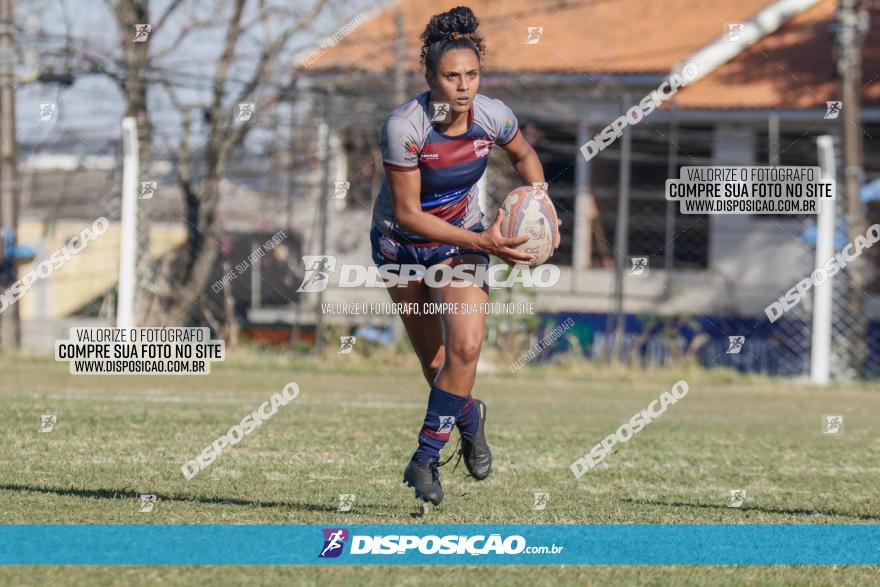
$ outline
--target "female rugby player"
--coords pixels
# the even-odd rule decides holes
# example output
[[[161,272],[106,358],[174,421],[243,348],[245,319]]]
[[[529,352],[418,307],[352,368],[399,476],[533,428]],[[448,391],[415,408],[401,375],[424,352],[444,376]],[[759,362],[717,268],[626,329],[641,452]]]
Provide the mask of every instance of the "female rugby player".
[[[487,265],[490,253],[510,263],[530,263],[532,256],[514,248],[529,237],[505,238],[501,232],[502,211],[488,227],[479,206],[477,182],[487,167],[489,151],[496,145],[503,148],[525,183],[544,182],[543,168],[535,152],[519,133],[516,116],[501,101],[478,94],[481,62],[485,52],[483,39],[477,32],[479,21],[468,7],[459,7],[432,17],[422,36],[421,61],[430,90],[396,108],[384,122],[381,139],[386,176],[374,206],[371,232],[372,256],[377,265],[391,264],[448,265]],[[404,482],[415,489],[416,498],[438,505],[444,497],[438,473],[439,455],[455,425],[459,430],[462,456],[469,473],[478,481],[488,477],[493,460],[484,435],[486,405],[471,396],[484,330],[484,314],[448,314],[440,315],[400,315],[430,387],[427,412],[418,436],[418,447],[404,473]],[[473,284],[430,288],[421,280],[387,290],[395,303],[483,304],[488,301],[487,288]],[[434,101],[452,105],[444,122],[432,123]]]

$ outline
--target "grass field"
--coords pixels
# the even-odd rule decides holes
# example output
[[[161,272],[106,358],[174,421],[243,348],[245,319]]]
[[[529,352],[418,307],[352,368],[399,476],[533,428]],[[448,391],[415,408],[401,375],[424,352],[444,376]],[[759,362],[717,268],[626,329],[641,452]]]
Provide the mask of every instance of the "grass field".
[[[318,361],[254,356],[234,360],[234,353],[205,377],[70,376],[66,364],[25,356],[0,358],[0,447],[0,523],[419,523],[411,490],[401,485],[402,470],[413,451],[426,400],[426,384],[410,362],[341,355]],[[486,433],[495,455],[494,475],[479,484],[468,478],[463,465],[453,474],[450,465],[441,469],[447,499],[428,519],[436,523],[879,523],[880,499],[880,392],[867,384],[817,390],[805,384],[681,368],[646,373],[567,366],[564,370],[542,367],[479,376],[474,395],[485,400],[491,411]],[[547,567],[289,567],[84,567],[8,568],[0,570],[0,583],[139,584],[160,579],[178,584],[434,584],[438,583],[532,585],[537,581],[581,585],[730,585],[863,585],[880,581],[876,567]],[[598,467],[576,481],[568,467],[571,462],[682,378],[689,382],[690,393]],[[190,481],[185,480],[179,467],[291,380],[302,388],[298,398]],[[821,434],[822,414],[844,414],[844,434],[835,437]],[[158,495],[154,512],[139,513],[139,494]],[[727,507],[731,488],[748,491],[741,509]],[[534,491],[551,493],[546,511],[532,511]],[[356,494],[351,512],[338,513],[338,494]],[[39,433],[41,414],[58,416],[52,433]]]

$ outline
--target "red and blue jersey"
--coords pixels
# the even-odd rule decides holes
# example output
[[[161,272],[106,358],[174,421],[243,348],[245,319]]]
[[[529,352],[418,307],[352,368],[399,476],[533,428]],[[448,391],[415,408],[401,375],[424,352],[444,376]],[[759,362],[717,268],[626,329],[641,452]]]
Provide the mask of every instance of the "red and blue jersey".
[[[518,127],[517,119],[511,110],[499,100],[477,94],[472,102],[468,115],[468,129],[463,135],[449,136],[440,132],[431,119],[428,100],[431,92],[425,92],[394,110],[383,125],[381,139],[384,167],[398,171],[421,171],[421,209],[456,226],[470,229],[475,226],[486,227],[478,202],[477,183],[485,171],[489,154],[495,144],[504,145],[515,137]],[[401,229],[394,220],[392,199],[387,180],[383,180],[382,186],[373,209],[373,225],[382,232],[418,244],[432,244]]]

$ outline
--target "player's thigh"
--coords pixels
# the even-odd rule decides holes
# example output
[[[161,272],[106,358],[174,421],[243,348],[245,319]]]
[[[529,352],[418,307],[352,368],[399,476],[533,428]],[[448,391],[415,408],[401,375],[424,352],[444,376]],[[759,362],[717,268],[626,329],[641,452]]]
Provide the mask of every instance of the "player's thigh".
[[[479,310],[488,300],[488,286],[484,284],[479,285],[466,281],[454,280],[447,285],[429,290],[433,300],[438,303],[457,304],[457,311],[448,311],[443,314],[442,321],[446,342],[447,360],[461,359],[468,362],[477,360],[482,342],[485,324],[485,315]],[[485,265],[484,257],[477,255],[460,255],[443,261],[454,267],[462,264]]]
[[[401,313],[400,317],[418,357],[423,365],[438,367],[443,360],[443,329],[440,317],[436,314],[424,314],[420,311],[425,305],[431,302],[431,296],[428,288],[423,281],[411,282],[404,287],[389,287],[387,290],[393,302],[403,304],[417,304],[420,313]]]

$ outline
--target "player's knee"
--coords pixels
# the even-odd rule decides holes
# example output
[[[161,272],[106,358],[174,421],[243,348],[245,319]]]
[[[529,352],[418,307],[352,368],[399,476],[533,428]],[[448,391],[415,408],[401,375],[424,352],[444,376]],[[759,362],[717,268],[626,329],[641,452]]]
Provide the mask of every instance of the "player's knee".
[[[479,358],[481,348],[482,338],[481,333],[477,333],[472,335],[461,335],[453,338],[448,346],[447,352],[458,362],[466,364],[476,363]]]

